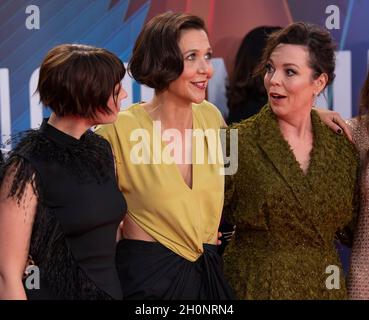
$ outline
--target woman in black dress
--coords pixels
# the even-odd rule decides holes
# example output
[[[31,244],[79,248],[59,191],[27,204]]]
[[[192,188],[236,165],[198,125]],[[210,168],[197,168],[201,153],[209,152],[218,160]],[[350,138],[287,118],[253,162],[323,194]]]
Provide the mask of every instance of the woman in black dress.
[[[99,123],[110,123],[116,120],[121,100],[127,96],[120,83],[125,74],[125,68],[120,59],[107,50],[89,46],[65,44],[55,47],[46,56],[41,66],[38,87],[41,102],[52,110],[50,118],[44,120],[39,130],[32,130],[26,133],[9,156],[1,172],[0,209],[0,299],[122,299],[122,294],[115,266],[115,251],[119,225],[126,210],[126,204],[116,184],[113,157],[109,142],[89,131],[90,127]],[[30,282],[24,274],[25,266],[32,264],[27,269],[33,278]]]

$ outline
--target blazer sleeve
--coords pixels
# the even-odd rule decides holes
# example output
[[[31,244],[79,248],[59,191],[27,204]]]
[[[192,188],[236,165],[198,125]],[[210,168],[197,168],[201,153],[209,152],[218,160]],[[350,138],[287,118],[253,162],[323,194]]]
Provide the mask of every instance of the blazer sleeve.
[[[255,185],[260,173],[253,165],[255,158],[258,152],[256,147],[252,142],[253,138],[249,136],[249,132],[244,132],[241,127],[239,131],[238,156],[238,171],[233,175],[226,175],[225,180],[225,195],[223,211],[223,217],[228,223],[235,224],[238,229],[243,229],[268,230],[266,215],[267,208],[266,203],[266,196],[263,192],[255,192]],[[227,148],[229,145],[229,129],[227,131]]]

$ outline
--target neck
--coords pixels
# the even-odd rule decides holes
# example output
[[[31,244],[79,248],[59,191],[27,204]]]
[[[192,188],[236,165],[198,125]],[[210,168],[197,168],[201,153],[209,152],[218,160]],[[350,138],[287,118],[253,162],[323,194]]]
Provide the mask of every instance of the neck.
[[[166,93],[162,93],[164,94],[155,95],[152,101],[148,105],[147,110],[150,114],[153,120],[160,120],[163,126],[168,128],[172,128],[185,129],[192,128],[192,103],[185,103],[177,99],[171,99],[167,98]]]
[[[293,136],[303,140],[306,137],[311,135],[312,131],[312,124],[310,111],[300,114],[296,114],[292,116],[280,117],[278,119],[278,123],[281,130],[283,136],[286,138]]]
[[[68,116],[60,117],[58,116],[54,113],[52,113],[48,121],[48,123],[57,129],[77,139],[80,139],[83,134],[91,127],[91,124],[89,120],[84,118],[73,116]]]

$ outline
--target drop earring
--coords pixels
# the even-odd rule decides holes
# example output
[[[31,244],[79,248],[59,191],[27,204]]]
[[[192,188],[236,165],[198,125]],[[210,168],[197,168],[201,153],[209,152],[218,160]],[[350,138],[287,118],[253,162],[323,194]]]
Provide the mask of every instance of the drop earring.
[[[315,93],[313,93],[313,107],[317,106],[316,105],[317,98],[317,94]]]

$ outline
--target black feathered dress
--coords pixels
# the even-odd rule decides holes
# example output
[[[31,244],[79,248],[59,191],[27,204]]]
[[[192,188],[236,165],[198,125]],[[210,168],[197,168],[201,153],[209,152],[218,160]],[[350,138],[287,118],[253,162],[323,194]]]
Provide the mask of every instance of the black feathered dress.
[[[40,272],[40,289],[25,290],[29,299],[66,299],[91,300],[122,299],[122,293],[115,265],[116,234],[118,226],[126,211],[126,203],[116,184],[113,157],[109,143],[102,138],[88,131],[78,140],[54,128],[45,119],[39,130],[28,131],[13,150],[2,169],[1,182],[5,173],[12,173],[14,177],[9,196],[21,201],[26,185],[30,182],[38,199],[37,210],[34,221],[29,253]]]

